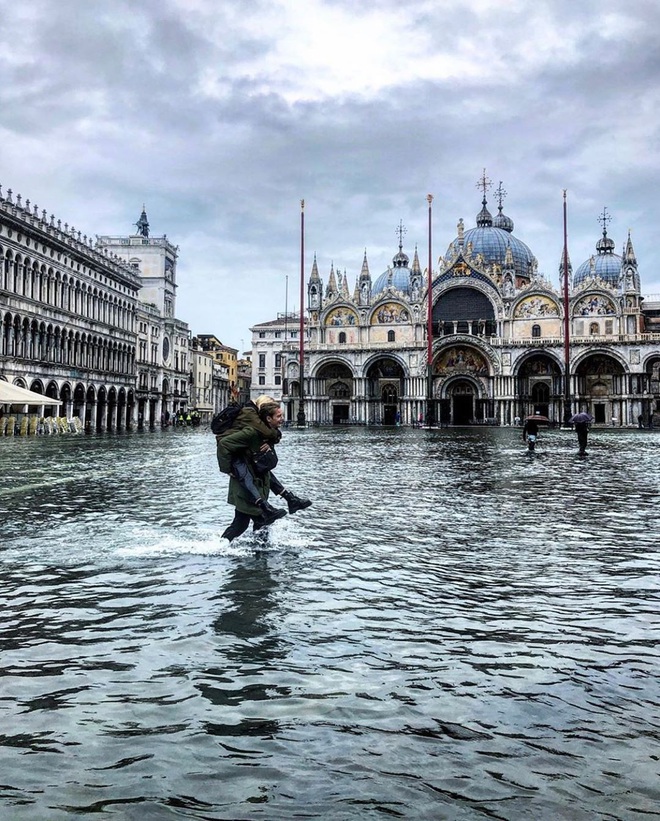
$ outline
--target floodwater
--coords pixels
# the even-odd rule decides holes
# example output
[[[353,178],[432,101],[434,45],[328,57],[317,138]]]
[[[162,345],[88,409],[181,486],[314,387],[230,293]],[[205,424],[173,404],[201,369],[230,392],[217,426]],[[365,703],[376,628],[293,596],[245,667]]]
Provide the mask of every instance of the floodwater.
[[[216,471],[213,436],[203,430],[0,440],[0,711],[0,819],[50,821],[91,816],[142,821],[181,819],[644,819],[660,817],[660,503],[660,436],[645,431],[593,431],[587,458],[578,458],[574,433],[544,432],[533,457],[526,456],[519,429],[422,430],[345,428],[285,431],[277,474],[289,487],[315,500],[312,508],[277,522],[264,540],[249,533],[229,546],[219,538],[232,513],[225,503],[226,479]]]

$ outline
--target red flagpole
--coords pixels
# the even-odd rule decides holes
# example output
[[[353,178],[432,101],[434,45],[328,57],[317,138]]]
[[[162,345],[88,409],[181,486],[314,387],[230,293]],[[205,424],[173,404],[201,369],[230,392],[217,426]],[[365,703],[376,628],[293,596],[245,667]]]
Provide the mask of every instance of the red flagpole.
[[[300,271],[300,312],[299,335],[299,364],[300,394],[299,407],[297,417],[297,426],[305,426],[304,393],[304,272],[304,230],[305,226],[304,221],[304,199],[300,200],[301,210],[301,248]]]
[[[569,305],[569,286],[568,263],[567,228],[567,200],[566,191],[564,188],[563,195],[563,231],[564,235],[563,260],[564,324],[564,354],[565,364],[564,387],[564,424],[568,424],[571,413],[570,380],[571,378],[570,369],[570,328]]]
[[[432,208],[433,194],[427,194],[428,210],[428,278],[427,301],[427,408],[426,421],[428,426],[432,426],[435,421],[433,394],[432,349],[433,345],[432,306]]]

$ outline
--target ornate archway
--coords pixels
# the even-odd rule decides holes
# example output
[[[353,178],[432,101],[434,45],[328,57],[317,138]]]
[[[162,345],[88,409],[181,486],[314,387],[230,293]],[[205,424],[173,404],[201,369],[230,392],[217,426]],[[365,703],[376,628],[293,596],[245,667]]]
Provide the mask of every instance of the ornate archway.
[[[374,421],[379,421],[384,425],[395,425],[400,419],[399,400],[404,391],[404,371],[402,365],[392,357],[380,357],[370,365],[367,371],[367,394],[370,400],[378,402],[378,406],[375,410]]]

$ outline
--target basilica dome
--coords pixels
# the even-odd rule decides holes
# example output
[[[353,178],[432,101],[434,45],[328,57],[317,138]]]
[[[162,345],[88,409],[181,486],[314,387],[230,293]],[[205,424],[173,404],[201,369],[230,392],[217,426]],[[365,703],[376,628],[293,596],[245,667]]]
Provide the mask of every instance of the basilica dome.
[[[532,252],[526,244],[513,235],[513,219],[503,214],[500,206],[500,213],[493,219],[486,206],[486,202],[484,198],[482,210],[477,217],[477,227],[467,230],[450,244],[444,258],[445,262],[448,266],[462,249],[466,255],[470,250],[473,258],[479,253],[483,260],[483,266],[488,267],[494,264],[504,267],[507,248],[510,248],[513,259],[513,265],[516,275],[530,280],[537,263]]]
[[[602,237],[596,244],[597,255],[591,257],[580,265],[573,278],[573,287],[577,286],[590,278],[598,277],[611,287],[618,287],[622,263],[622,258],[614,252],[615,244],[613,240],[608,237],[605,228]]]
[[[372,288],[372,296],[376,297],[383,292],[390,286],[406,295],[410,295],[411,284],[410,280],[411,274],[411,270],[409,266],[409,258],[402,250],[402,246],[400,243],[398,252],[393,258],[393,265],[389,268],[376,279]]]

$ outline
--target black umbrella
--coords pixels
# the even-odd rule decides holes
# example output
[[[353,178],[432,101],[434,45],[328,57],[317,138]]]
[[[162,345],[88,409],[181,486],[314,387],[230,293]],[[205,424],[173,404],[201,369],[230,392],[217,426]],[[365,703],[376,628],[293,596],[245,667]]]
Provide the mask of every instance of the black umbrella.
[[[590,423],[593,421],[593,417],[589,414],[585,412],[578,412],[569,419],[569,424],[582,423]]]

